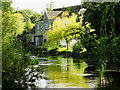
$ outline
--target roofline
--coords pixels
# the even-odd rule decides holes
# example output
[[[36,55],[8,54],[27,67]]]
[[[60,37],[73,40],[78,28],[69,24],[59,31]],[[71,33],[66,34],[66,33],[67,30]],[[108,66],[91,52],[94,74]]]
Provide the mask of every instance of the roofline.
[[[58,15],[58,16],[64,12],[62,11],[46,11],[45,13],[47,17],[48,20],[54,20],[56,17],[52,19],[49,19],[47,15],[47,12],[60,12]]]
[[[60,9],[72,7],[80,6],[82,5],[76,5],[74,6],[69,6],[60,8],[56,8],[51,11],[58,9]]]

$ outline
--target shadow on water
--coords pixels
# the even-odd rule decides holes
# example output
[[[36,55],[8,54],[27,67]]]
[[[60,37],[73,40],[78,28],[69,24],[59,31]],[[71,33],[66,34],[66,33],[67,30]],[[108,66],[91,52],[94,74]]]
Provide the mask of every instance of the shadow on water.
[[[39,60],[39,64],[37,65],[30,66],[24,70],[26,71],[26,72],[23,78],[22,77],[20,81],[15,81],[16,83],[17,84],[24,88],[97,88],[99,83],[99,72],[96,70],[98,69],[97,65],[89,63],[87,63],[83,60],[77,60],[77,61],[71,57],[66,58],[68,57],[56,56],[49,56],[47,57],[35,57]],[[119,72],[113,73],[115,72],[106,72],[105,75],[105,80],[106,89],[113,87],[115,87],[113,88],[119,87],[119,83],[120,79],[119,78],[120,74]]]
[[[120,90],[120,72],[112,71],[107,71],[105,72],[106,78],[106,85],[105,89],[108,90],[114,90],[112,89],[116,90]]]

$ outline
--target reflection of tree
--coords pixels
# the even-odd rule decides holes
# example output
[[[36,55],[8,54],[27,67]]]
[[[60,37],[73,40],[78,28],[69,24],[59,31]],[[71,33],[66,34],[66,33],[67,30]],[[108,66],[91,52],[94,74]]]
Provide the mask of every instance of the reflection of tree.
[[[58,61],[61,61],[61,65],[52,65],[48,66],[48,70],[49,68],[48,73],[50,81],[51,80],[55,80],[54,83],[56,85],[62,83],[66,86],[64,87],[74,87],[72,86],[76,87],[80,87],[85,88],[92,87],[85,82],[89,82],[88,80],[83,77],[85,76],[80,76],[80,74],[84,74],[84,72],[87,67],[86,65],[88,65],[84,62],[83,62],[79,64],[80,66],[80,68],[77,67],[79,66],[75,65],[77,64],[73,62],[73,58],[60,58],[62,59]]]
[[[70,64],[69,66],[70,61],[67,57],[67,71],[71,70],[70,69]]]
[[[62,58],[61,61],[61,70],[64,71],[69,71],[73,69],[74,69],[73,60],[73,58]]]

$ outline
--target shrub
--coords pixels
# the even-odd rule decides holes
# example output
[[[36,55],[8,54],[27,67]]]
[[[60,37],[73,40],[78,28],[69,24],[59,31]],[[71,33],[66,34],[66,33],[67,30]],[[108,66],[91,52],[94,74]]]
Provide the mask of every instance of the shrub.
[[[38,60],[36,59],[31,59],[30,64],[31,65],[37,65],[38,64]]]
[[[81,42],[76,42],[73,46],[73,50],[72,55],[75,56],[79,56],[80,52],[83,50],[83,46],[79,43]]]

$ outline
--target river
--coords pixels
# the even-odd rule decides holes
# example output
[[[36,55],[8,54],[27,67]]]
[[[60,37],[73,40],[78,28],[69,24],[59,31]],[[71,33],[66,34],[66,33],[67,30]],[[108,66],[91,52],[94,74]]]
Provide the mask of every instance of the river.
[[[20,86],[26,88],[97,88],[98,86],[99,79],[98,68],[96,68],[96,65],[90,64],[85,62],[85,60],[81,60],[72,58],[72,57],[55,56],[39,57],[33,56],[30,58],[37,58],[39,60],[39,64],[37,65],[29,66],[29,67],[25,69],[25,75],[19,82]],[[109,85],[110,82],[114,81],[114,78],[109,75],[109,73],[106,74],[110,77],[109,83],[107,79],[105,82],[108,82],[104,84],[111,86]],[[16,80],[15,82],[18,84],[18,83]],[[120,73],[117,74],[120,75]]]

